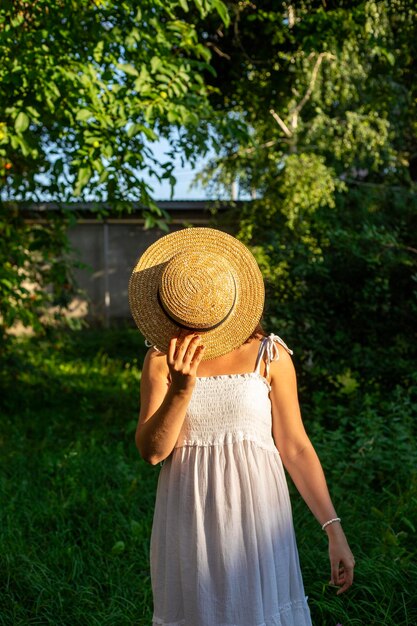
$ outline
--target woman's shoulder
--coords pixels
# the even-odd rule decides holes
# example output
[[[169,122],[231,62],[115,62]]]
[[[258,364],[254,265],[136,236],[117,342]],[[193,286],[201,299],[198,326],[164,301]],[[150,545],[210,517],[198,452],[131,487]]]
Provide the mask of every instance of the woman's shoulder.
[[[293,350],[289,347],[282,337],[274,333],[265,334],[264,341],[265,344],[276,352],[277,357],[285,351],[287,353],[291,355],[293,354]]]
[[[273,380],[275,374],[280,370],[293,368],[291,356],[293,352],[279,335],[272,333],[265,335],[261,342],[260,353],[258,359],[262,359],[265,365],[265,377],[269,380]]]
[[[254,355],[258,354],[258,359],[261,359],[268,364],[272,362],[282,360],[283,362],[292,361],[290,356],[294,352],[279,335],[272,333],[268,333],[262,330],[262,332],[255,333],[241,346],[239,350],[244,353],[248,353]]]
[[[269,358],[269,363],[266,365],[270,375],[270,380],[272,387],[276,386],[277,382],[282,386],[285,387],[291,383],[296,377],[295,365],[292,358],[293,350],[290,349],[283,340],[280,341],[274,340],[274,346],[273,353]]]
[[[169,372],[166,355],[158,350],[153,346],[148,349],[148,350],[145,356],[143,364],[143,371],[147,372],[152,376],[166,376]]]

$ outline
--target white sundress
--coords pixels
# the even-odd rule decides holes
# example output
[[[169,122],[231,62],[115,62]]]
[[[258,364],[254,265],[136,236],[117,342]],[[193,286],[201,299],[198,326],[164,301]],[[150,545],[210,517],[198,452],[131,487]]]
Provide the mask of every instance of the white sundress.
[[[280,357],[275,341],[293,354],[280,337],[272,334],[261,341],[255,370],[250,373],[201,377],[197,380],[176,446],[161,468],[158,484],[151,540],[151,575],[154,604],[153,626],[311,626],[311,619],[301,575],[287,484],[281,459],[271,434],[270,384],[260,373],[260,364],[264,357],[267,370],[271,361]]]

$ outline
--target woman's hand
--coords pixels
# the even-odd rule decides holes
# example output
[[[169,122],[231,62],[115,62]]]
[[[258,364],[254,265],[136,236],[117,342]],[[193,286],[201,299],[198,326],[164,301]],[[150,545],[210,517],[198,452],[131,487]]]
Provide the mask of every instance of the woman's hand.
[[[329,554],[331,569],[331,577],[330,584],[340,587],[337,592],[338,595],[346,591],[352,585],[353,579],[353,573],[355,562],[353,555],[350,549],[342,528],[334,526],[328,533],[329,539]]]
[[[183,334],[171,339],[168,352],[167,359],[171,380],[172,388],[177,392],[188,391],[194,387],[198,366],[202,359],[205,347],[201,343],[201,336],[194,333]]]

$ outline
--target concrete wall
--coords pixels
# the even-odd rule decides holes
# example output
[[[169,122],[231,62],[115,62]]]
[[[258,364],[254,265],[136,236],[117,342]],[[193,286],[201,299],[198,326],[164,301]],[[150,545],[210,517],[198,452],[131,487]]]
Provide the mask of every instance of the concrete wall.
[[[69,230],[69,237],[71,244],[76,251],[75,258],[88,265],[87,269],[75,269],[74,274],[79,286],[84,291],[77,304],[89,320],[93,320],[108,325],[111,320],[132,320],[128,299],[128,282],[133,268],[141,255],[148,246],[166,233],[158,229],[144,230],[142,224],[117,221],[106,223],[92,221],[78,223]],[[175,225],[170,228],[170,232],[180,229],[182,225]]]
[[[131,273],[140,256],[148,246],[166,233],[158,229],[144,230],[143,207],[139,203],[127,217],[119,217],[111,210],[104,222],[94,215],[97,210],[97,203],[80,202],[65,204],[65,209],[73,211],[77,221],[68,231],[69,240],[73,250],[71,257],[87,266],[72,270],[80,292],[63,312],[59,306],[50,306],[41,315],[41,320],[49,324],[54,324],[54,313],[64,314],[68,318],[82,318],[108,326],[117,320],[135,326],[128,303],[128,284]],[[234,226],[227,217],[230,206],[229,202],[180,200],[181,201],[162,201],[157,204],[170,215],[169,233],[187,226],[210,226],[234,233]],[[49,212],[60,211],[62,207],[53,203],[22,204],[19,208],[27,224],[48,223]],[[7,332],[18,335],[33,333],[33,328],[24,326],[19,320]],[[35,284],[30,283],[25,285],[28,290],[35,290],[39,287]],[[239,210],[240,201],[234,201],[233,206]],[[111,209],[107,205],[103,204],[102,208]]]

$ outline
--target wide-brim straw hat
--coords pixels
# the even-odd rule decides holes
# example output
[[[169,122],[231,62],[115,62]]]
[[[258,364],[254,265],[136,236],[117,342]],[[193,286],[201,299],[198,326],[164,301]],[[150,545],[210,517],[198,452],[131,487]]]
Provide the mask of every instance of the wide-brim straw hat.
[[[170,340],[183,329],[201,334],[205,346],[204,361],[228,353],[243,344],[252,334],[260,321],[264,304],[264,285],[262,275],[254,257],[242,243],[232,236],[216,229],[194,227],[174,232],[162,237],[149,247],[138,260],[130,277],[128,291],[130,308],[134,319],[144,338],[162,352],[167,353]]]

